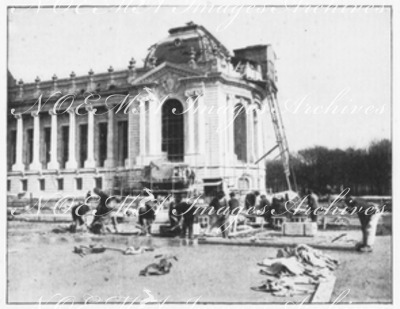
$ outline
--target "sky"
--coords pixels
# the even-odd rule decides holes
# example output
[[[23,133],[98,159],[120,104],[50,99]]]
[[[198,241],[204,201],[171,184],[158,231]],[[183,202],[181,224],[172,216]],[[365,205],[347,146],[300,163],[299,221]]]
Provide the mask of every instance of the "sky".
[[[237,6],[213,7],[205,8],[194,5],[186,7],[86,8],[71,9],[50,8],[9,10],[8,45],[8,68],[16,79],[22,78],[26,83],[31,82],[38,76],[43,80],[50,80],[54,73],[60,78],[68,77],[72,70],[78,75],[85,75],[91,68],[95,73],[105,72],[111,64],[115,70],[127,68],[129,60],[134,57],[139,67],[150,46],[168,35],[168,29],[183,25],[190,21],[203,25],[211,32],[230,50],[256,44],[272,44],[277,55],[278,95],[290,150],[294,151],[318,145],[330,148],[367,147],[370,142],[391,137],[391,25],[389,9],[282,7],[262,7],[250,8]]]

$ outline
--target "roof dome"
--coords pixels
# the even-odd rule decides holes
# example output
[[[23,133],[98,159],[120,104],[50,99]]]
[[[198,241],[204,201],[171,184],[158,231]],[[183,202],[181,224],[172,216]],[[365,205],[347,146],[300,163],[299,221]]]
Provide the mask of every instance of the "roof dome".
[[[219,55],[229,56],[229,52],[225,46],[220,42],[206,29],[202,26],[189,22],[184,26],[170,29],[168,37],[155,44],[149,48],[149,52],[145,61],[145,67],[154,67],[166,61],[174,63],[189,63],[189,61],[193,60],[197,62],[206,62]]]

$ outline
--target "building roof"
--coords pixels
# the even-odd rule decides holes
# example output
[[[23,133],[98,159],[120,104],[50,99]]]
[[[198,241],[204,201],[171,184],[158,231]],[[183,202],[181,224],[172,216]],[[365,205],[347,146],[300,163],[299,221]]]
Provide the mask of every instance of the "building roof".
[[[176,63],[188,63],[192,59],[196,62],[207,62],[218,56],[230,57],[230,53],[228,49],[205,28],[192,22],[188,22],[185,26],[169,29],[169,36],[161,40],[150,48],[145,63],[145,67],[153,65],[152,60],[157,65],[165,61]]]
[[[143,67],[135,68],[135,61],[132,57],[126,70],[116,71],[111,67],[106,72],[95,73],[90,69],[87,75],[77,76],[72,71],[69,77],[59,79],[55,74],[51,80],[42,81],[37,77],[33,83],[25,83],[21,80],[17,83],[12,74],[8,71],[8,85],[9,101],[21,101],[37,98],[41,93],[44,97],[48,97],[56,91],[71,94],[83,94],[89,92],[126,91],[134,85],[141,82],[158,67],[164,64],[179,69],[189,76],[204,76],[212,72],[221,72],[227,76],[240,80],[249,80],[245,73],[238,71],[233,66],[234,62],[228,49],[203,26],[190,22],[183,26],[170,29],[167,37],[150,47]],[[251,50],[266,47],[270,45],[257,45],[235,50],[235,57],[237,52],[248,49],[251,56],[246,58],[249,63],[253,63],[254,70],[258,70],[257,62],[259,57],[253,58]],[[249,81],[254,82],[260,81],[256,78]]]

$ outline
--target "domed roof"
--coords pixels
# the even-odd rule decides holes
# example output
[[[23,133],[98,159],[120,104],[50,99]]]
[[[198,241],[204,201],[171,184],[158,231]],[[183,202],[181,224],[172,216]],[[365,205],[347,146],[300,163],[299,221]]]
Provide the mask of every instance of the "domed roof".
[[[145,67],[151,67],[156,66],[166,61],[174,63],[187,63],[191,60],[198,62],[206,62],[219,55],[229,56],[229,52],[225,46],[220,42],[206,29],[202,26],[190,22],[182,27],[173,28],[169,30],[169,36],[149,48],[149,52],[145,61]]]

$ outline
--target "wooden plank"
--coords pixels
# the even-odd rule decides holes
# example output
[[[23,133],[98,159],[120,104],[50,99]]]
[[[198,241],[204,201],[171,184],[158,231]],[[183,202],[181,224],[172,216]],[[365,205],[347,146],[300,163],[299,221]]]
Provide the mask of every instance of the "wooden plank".
[[[249,227],[248,229],[236,232],[231,232],[227,235],[230,237],[235,237],[243,235],[257,233],[262,231],[264,229],[260,228],[253,228]]]
[[[242,246],[265,247],[272,247],[279,248],[290,247],[294,247],[299,244],[295,242],[290,243],[288,242],[282,242],[260,241],[252,241],[249,239],[226,239],[218,237],[214,238],[206,238],[200,237],[198,240],[199,245],[225,245]],[[354,251],[354,246],[347,246],[328,243],[327,245],[310,243],[309,245],[314,249],[327,250],[352,251]]]
[[[329,303],[331,300],[331,298],[333,291],[335,285],[336,277],[332,275],[332,276],[325,281],[321,281],[318,285],[314,294],[312,298],[311,303]]]

